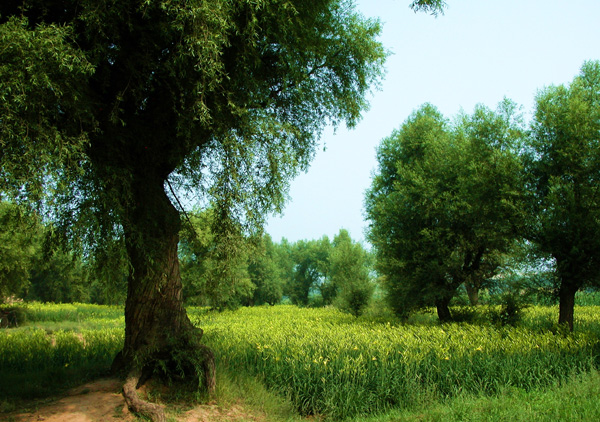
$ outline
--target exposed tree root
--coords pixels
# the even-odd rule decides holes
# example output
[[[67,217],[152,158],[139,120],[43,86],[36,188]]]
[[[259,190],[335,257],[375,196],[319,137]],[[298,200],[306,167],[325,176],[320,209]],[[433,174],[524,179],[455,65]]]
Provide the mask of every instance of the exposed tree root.
[[[136,390],[144,384],[151,377],[156,368],[151,364],[145,366],[143,370],[138,368],[131,370],[127,376],[123,389],[123,395],[128,406],[131,411],[147,417],[156,422],[165,422],[166,418],[163,406],[145,401],[140,398]],[[195,374],[197,382],[202,380],[210,398],[214,397],[216,386],[216,372],[214,355],[211,349],[204,345],[200,344],[196,344],[194,348],[189,348],[182,355],[186,357],[182,362],[181,358],[182,354],[179,354],[179,365],[183,365],[185,374],[179,381],[185,380],[189,376]],[[115,359],[113,366],[113,370],[123,366],[122,354],[120,353]],[[172,351],[162,358],[173,357]],[[200,374],[199,369],[202,371],[203,378],[199,379]]]
[[[130,410],[134,412],[150,418],[154,422],[166,422],[166,417],[162,406],[142,400],[137,393],[137,388],[141,375],[141,370],[137,369],[133,369],[129,374],[126,379],[123,389],[123,395]]]

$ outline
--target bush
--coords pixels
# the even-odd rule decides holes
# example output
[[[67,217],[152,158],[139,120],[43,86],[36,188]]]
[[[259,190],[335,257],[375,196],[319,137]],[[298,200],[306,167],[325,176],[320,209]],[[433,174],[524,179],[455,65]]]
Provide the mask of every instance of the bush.
[[[335,304],[339,308],[350,313],[355,316],[360,316],[368,306],[374,291],[374,285],[366,280],[364,283],[356,283],[350,284],[341,290],[336,299]]]
[[[522,311],[527,305],[523,299],[518,293],[512,292],[507,292],[502,295],[500,300],[501,304],[498,311],[491,311],[490,319],[492,323],[503,326],[509,325],[514,327],[521,319]]]

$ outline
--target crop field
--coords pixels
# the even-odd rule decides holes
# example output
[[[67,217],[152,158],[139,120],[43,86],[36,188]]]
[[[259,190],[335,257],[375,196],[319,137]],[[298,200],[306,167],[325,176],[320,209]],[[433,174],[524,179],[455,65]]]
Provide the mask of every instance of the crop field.
[[[509,388],[527,390],[547,386],[594,367],[600,354],[600,327],[598,319],[600,307],[588,307],[577,309],[579,331],[568,335],[528,327],[555,319],[556,309],[536,307],[527,310],[523,327],[498,327],[487,325],[461,324],[438,325],[432,321],[414,325],[399,325],[357,319],[332,309],[300,309],[290,305],[270,308],[249,308],[230,313],[200,315],[193,320],[206,330],[206,341],[217,351],[224,363],[239,370],[248,370],[260,377],[269,388],[275,389],[291,399],[303,415],[322,414],[341,419],[412,406],[423,401],[440,400],[463,393],[493,394]]]
[[[508,391],[529,392],[559,385],[575,375],[597,370],[600,360],[600,306],[581,306],[576,308],[576,331],[572,335],[551,328],[557,314],[556,307],[531,307],[524,310],[522,322],[515,327],[478,323],[458,323],[439,325],[433,315],[423,314],[409,324],[367,316],[356,318],[331,308],[308,309],[287,305],[247,308],[219,313],[193,308],[189,309],[190,319],[205,330],[204,340],[215,352],[220,370],[246,374],[257,379],[271,391],[289,400],[301,415],[316,415],[338,420],[363,417],[397,409],[413,409],[428,403],[439,402],[465,395],[489,397]],[[43,396],[57,387],[76,383],[106,373],[114,356],[122,345],[124,321],[122,308],[79,304],[59,305],[23,304],[26,321],[17,328],[0,329],[0,396],[8,400]]]

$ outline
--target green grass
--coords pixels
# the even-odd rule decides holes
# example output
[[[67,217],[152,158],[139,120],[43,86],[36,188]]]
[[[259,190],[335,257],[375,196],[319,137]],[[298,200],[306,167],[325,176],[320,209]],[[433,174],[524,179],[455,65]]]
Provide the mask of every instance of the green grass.
[[[404,411],[396,410],[376,417],[358,418],[353,420],[364,422],[389,422],[394,421],[417,422],[498,422],[502,421],[511,422],[591,422],[600,420],[600,374],[595,370],[587,372],[570,378],[561,384],[552,386],[551,388],[527,392],[516,388],[507,388],[497,395],[490,397],[485,397],[470,395],[462,395],[451,400],[433,403],[418,410]]]
[[[258,377],[271,389],[291,399],[298,411],[303,415],[324,414],[336,419],[387,411],[393,408],[407,408],[431,399],[438,401],[464,394],[494,395],[507,388],[516,388],[528,391],[549,386],[592,368],[600,349],[599,334],[595,331],[583,331],[568,335],[526,327],[498,327],[490,325],[452,324],[441,326],[434,324],[405,325],[383,324],[366,320],[358,320],[332,309],[302,309],[291,306],[280,306],[269,308],[250,308],[219,314],[210,314],[197,317],[195,322],[204,328],[206,341],[229,366]],[[529,317],[541,318],[535,310],[529,310]],[[586,322],[589,314],[580,312]],[[596,308],[591,314],[598,315]]]
[[[217,404],[224,406],[241,404],[268,421],[298,420],[306,415],[316,419],[382,421],[502,421],[599,420],[597,399],[600,387],[600,377],[596,369],[600,360],[600,306],[576,307],[575,334],[566,334],[556,328],[557,307],[532,306],[525,309],[518,327],[500,327],[489,323],[481,316],[474,318],[475,323],[439,324],[434,314],[427,312],[413,316],[408,324],[401,324],[390,314],[380,310],[370,310],[364,317],[356,318],[333,309],[303,309],[292,306],[244,308],[234,312],[213,313],[201,308],[189,308],[190,319],[205,330],[204,340],[216,352],[218,372]],[[34,303],[22,305],[27,319],[19,328],[0,330],[0,411],[15,409],[20,401],[53,395],[67,388],[107,373],[113,358],[123,344],[123,308],[81,304],[55,305]],[[494,309],[483,307],[477,311],[482,316]]]
[[[41,398],[57,394],[67,389],[99,376],[106,375],[116,354],[122,348],[124,333],[123,308],[82,304],[50,304],[28,303],[17,305],[23,309],[24,318],[18,328],[0,330],[0,399],[0,409],[10,410],[16,407],[20,401]]]
[[[30,324],[36,322],[41,322],[45,324],[49,322],[75,322],[80,323],[84,321],[103,320],[120,320],[124,321],[124,314],[123,307],[114,306],[74,303],[59,304],[51,303],[30,302],[26,303],[22,302],[9,305],[0,305],[0,307],[17,307],[22,309],[25,316],[23,323]]]

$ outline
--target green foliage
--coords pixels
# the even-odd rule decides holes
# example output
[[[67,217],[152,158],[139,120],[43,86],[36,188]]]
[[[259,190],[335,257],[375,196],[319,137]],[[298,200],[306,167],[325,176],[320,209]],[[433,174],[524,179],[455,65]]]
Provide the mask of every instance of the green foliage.
[[[0,395],[6,400],[30,399],[51,395],[95,377],[105,375],[109,369],[115,354],[122,348],[124,319],[122,308],[80,304],[55,304],[24,303],[16,305],[25,316],[26,322],[18,328],[0,330]]]
[[[7,306],[19,307],[26,316],[26,321],[33,325],[39,322],[76,322],[80,323],[87,322],[94,320],[116,320],[120,319],[121,324],[124,319],[124,315],[122,307],[90,304],[75,303],[67,304],[59,304],[32,302],[22,302]]]
[[[597,397],[600,392],[600,374],[595,370],[587,373],[571,377],[567,382],[559,383],[548,389],[541,389],[530,391],[508,387],[496,396],[491,397],[463,394],[455,399],[425,404],[423,408],[416,410],[395,411],[376,417],[360,418],[360,422],[390,422],[394,421],[419,422],[492,422],[503,421],[526,422],[552,422],[556,421],[587,422],[600,419],[600,408]]]
[[[445,1],[441,0],[416,0],[411,3],[410,7],[416,12],[419,11],[423,11],[428,12],[435,16],[439,14],[443,14],[444,9],[446,5]]]
[[[72,42],[74,37],[73,28],[60,22],[48,22],[30,21],[14,9],[14,4],[5,2],[0,7],[0,70],[0,146],[0,191],[20,201],[39,201],[51,189],[55,192],[65,188],[65,184],[80,172],[78,168],[87,139],[80,126],[82,119],[89,119],[87,105],[80,100],[86,95],[85,81],[94,70],[84,52],[76,48]]]
[[[72,245],[88,255],[114,242],[124,242],[128,260],[127,334],[123,356],[124,366],[139,365],[140,348],[169,348],[166,333],[185,336],[192,327],[185,320],[177,253],[181,206],[178,193],[190,194],[185,204],[213,204],[211,234],[217,240],[210,251],[195,250],[190,259],[199,259],[205,251],[214,258],[194,280],[216,307],[233,307],[252,294],[254,287],[244,266],[242,237],[259,233],[267,213],[281,210],[290,179],[308,166],[321,133],[328,124],[354,126],[367,105],[366,96],[382,77],[386,52],[378,40],[380,24],[357,13],[352,2],[345,0],[240,0],[81,1],[45,2],[36,0],[25,4],[0,2],[0,146],[0,193],[25,202],[43,202],[45,214],[59,222],[54,226]]]
[[[326,235],[317,240],[302,240],[291,244],[284,239],[281,244],[275,246],[275,262],[285,283],[284,294],[290,298],[291,302],[300,306],[322,306],[335,305],[357,315],[361,313],[362,309],[367,305],[374,289],[370,276],[372,261],[370,256],[360,244],[353,242],[346,230],[342,228],[332,243]]]
[[[581,306],[600,306],[600,291],[589,291],[587,292],[583,291],[579,291],[576,296],[576,305]]]
[[[313,289],[318,290],[324,304],[330,304],[335,296],[335,288],[328,279],[328,275],[330,266],[329,262],[331,250],[331,242],[327,236],[323,236],[321,239],[307,241],[301,240],[293,244],[292,249],[292,259],[294,263],[294,268],[292,284],[288,286],[288,293],[292,303],[303,306],[309,305],[309,295]]]
[[[280,243],[274,243],[274,251],[275,259],[279,272],[280,279],[283,285],[284,294],[288,294],[292,285],[294,277],[295,264],[293,258],[293,245],[287,239],[283,238]]]
[[[282,300],[284,284],[281,278],[280,269],[278,265],[276,247],[269,235],[266,234],[261,238],[259,247],[255,254],[249,259],[250,262],[248,270],[252,282],[256,287],[252,300],[252,305],[259,305],[266,304],[273,305],[277,304]]]
[[[221,0],[181,2],[170,0],[155,2],[78,2],[70,0],[60,5],[34,2],[24,7],[4,2],[0,8],[2,45],[0,75],[0,106],[2,123],[1,190],[25,201],[54,195],[49,202],[60,210],[61,226],[76,241],[75,234],[86,234],[83,240],[100,242],[123,229],[132,230],[130,215],[140,183],[153,182],[161,189],[168,176],[175,186],[190,192],[199,203],[213,197],[219,219],[231,219],[250,231],[260,228],[265,212],[281,209],[289,179],[308,165],[321,130],[328,124],[354,126],[367,103],[365,98],[371,87],[381,79],[386,52],[376,39],[381,25],[356,13],[352,1],[249,1],[229,2]]]
[[[189,310],[195,322],[205,327],[205,336],[215,351],[219,363],[217,399],[239,404],[237,393],[260,409],[264,396],[286,408],[286,418],[291,414],[289,405],[282,405],[282,398],[289,398],[294,408],[305,414],[317,414],[332,419],[357,418],[369,420],[396,420],[420,415],[426,420],[431,415],[458,412],[457,420],[477,420],[489,410],[528,415],[547,415],[562,421],[565,415],[596,415],[598,411],[596,392],[600,328],[597,305],[577,308],[578,333],[548,331],[557,308],[536,306],[523,309],[521,322],[515,327],[502,327],[484,323],[439,325],[429,314],[414,315],[412,325],[399,324],[395,318],[380,323],[367,316],[356,318],[333,309],[302,309],[292,306],[273,306],[214,313],[197,307]],[[64,389],[105,373],[114,355],[122,346],[124,321],[122,307],[75,304],[20,304],[27,316],[27,326],[0,331],[0,376],[1,408],[19,408],[15,400],[53,395]],[[77,321],[78,330],[53,328],[70,321]],[[468,419],[472,406],[484,406]],[[251,394],[240,394],[240,387],[252,390]],[[523,402],[529,403],[524,409],[512,408]]]
[[[346,230],[341,229],[338,235],[334,237],[332,250],[330,258],[330,263],[331,267],[330,272],[331,283],[336,286],[337,292],[334,302],[339,308],[347,311],[356,316],[360,315],[368,305],[372,296],[374,289],[374,284],[370,276],[370,256],[359,243],[353,242]]]
[[[124,305],[127,292],[127,278],[129,274],[130,267],[124,243],[124,239],[120,238],[105,242],[101,250],[97,250],[91,263],[88,263],[88,278],[90,302],[98,304],[117,305],[115,304]]]
[[[555,261],[559,296],[563,305],[559,319],[563,323],[572,324],[572,316],[567,315],[572,311],[572,302],[576,291],[587,284],[597,284],[599,278],[600,240],[600,204],[596,195],[598,182],[600,178],[600,140],[598,136],[600,129],[600,98],[598,92],[600,85],[600,61],[584,63],[579,74],[570,85],[551,86],[541,91],[536,98],[536,108],[532,129],[532,136],[527,146],[526,157],[530,202],[529,238],[538,245],[540,250],[552,256]]]
[[[200,305],[209,305],[219,309],[228,308],[234,308],[246,302],[252,297],[255,287],[248,272],[248,260],[251,252],[254,248],[250,241],[240,232],[228,232],[225,239],[222,232],[216,236],[214,227],[217,222],[214,216],[214,209],[189,215],[189,220],[182,233],[179,249],[182,279],[186,301],[191,304]]]
[[[431,105],[426,104],[412,114],[398,131],[382,141],[377,153],[379,169],[366,196],[367,217],[370,221],[368,238],[376,248],[378,270],[384,277],[384,283],[392,306],[399,315],[406,315],[419,307],[436,305],[441,319],[449,319],[447,307],[457,288],[463,284],[477,291],[499,268],[502,254],[508,252],[518,234],[523,217],[522,200],[521,164],[516,153],[525,134],[514,104],[506,99],[495,112],[479,105],[471,116],[461,115],[454,127]]]
[[[42,224],[41,218],[20,206],[7,202],[0,202],[0,299],[12,296],[33,300],[57,302],[89,301],[88,275],[90,268],[79,256],[65,250],[51,241],[52,226]]]
[[[59,249],[40,254],[34,262],[30,280],[31,284],[30,288],[26,296],[26,300],[34,300],[44,302],[55,302],[59,303],[78,302],[85,302],[89,301],[89,293],[88,268],[85,268],[81,260],[71,253],[65,252]]]
[[[8,202],[0,201],[0,304],[6,298],[13,295],[18,297],[27,292],[30,282],[30,275],[34,258],[40,253],[41,245],[41,239],[40,226],[38,220],[35,216],[27,215],[22,208]]]

